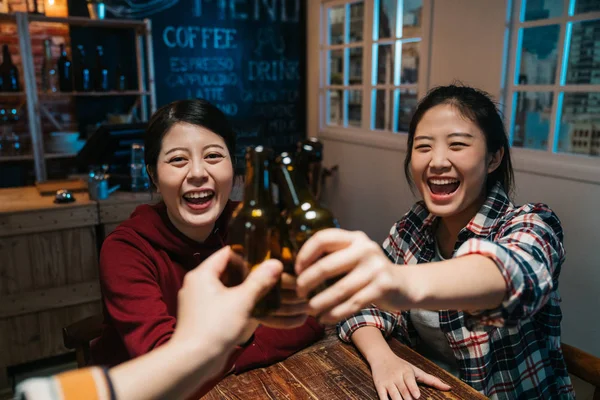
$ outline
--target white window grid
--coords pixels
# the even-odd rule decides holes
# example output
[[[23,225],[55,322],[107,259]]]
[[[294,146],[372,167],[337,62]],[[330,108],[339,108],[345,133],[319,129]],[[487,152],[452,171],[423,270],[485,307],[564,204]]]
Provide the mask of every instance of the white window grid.
[[[319,122],[321,130],[330,131],[346,131],[353,130],[358,132],[371,131],[390,133],[405,133],[393,129],[398,126],[399,97],[403,91],[414,93],[419,100],[426,92],[428,87],[430,21],[431,17],[431,0],[422,0],[422,19],[419,35],[403,35],[402,29],[398,29],[393,37],[379,38],[373,29],[378,29],[377,12],[381,0],[338,0],[328,1],[324,0],[321,11],[320,54],[320,103]],[[330,44],[329,38],[330,29],[329,12],[333,9],[342,5],[345,9],[345,16],[349,16],[351,6],[358,3],[364,3],[362,41],[351,42],[349,36],[350,17],[344,19],[344,39],[342,44]],[[409,43],[419,43],[419,63],[416,83],[402,83],[400,70],[401,62],[401,45]],[[389,76],[385,83],[378,83],[376,74],[377,68],[377,52],[378,46],[388,44],[393,46],[394,63],[393,76]],[[330,62],[329,55],[330,51],[343,51],[343,82],[339,83],[330,83]],[[349,57],[351,49],[362,49],[362,76],[359,84],[350,82]],[[330,110],[329,92],[334,90],[342,92],[342,113],[340,125],[329,124]],[[348,118],[348,104],[350,91],[359,92],[362,102],[360,124],[353,124]],[[387,100],[391,96],[393,103],[385,101],[384,129],[376,129],[375,100],[377,90],[385,90]],[[396,27],[402,27],[402,12],[404,0],[394,0],[398,2],[396,18]]]
[[[540,153],[553,153],[560,156],[563,160],[567,157],[571,163],[583,163],[587,166],[600,165],[594,158],[571,153],[558,153],[558,143],[560,132],[560,123],[563,112],[563,101],[565,94],[578,93],[600,92],[600,84],[567,84],[568,61],[573,24],[587,21],[600,20],[600,12],[591,12],[575,14],[576,0],[563,0],[563,16],[525,21],[524,17],[527,0],[509,0],[508,5],[507,28],[506,37],[508,46],[505,50],[505,58],[507,62],[506,73],[503,77],[505,113],[507,117],[506,121],[509,132],[511,145],[513,144],[516,115],[516,100],[518,92],[536,92],[551,93],[553,98],[551,107],[549,129],[546,150],[533,150],[526,147],[514,147],[513,151],[521,152],[526,154],[531,152]],[[557,65],[554,84],[518,84],[521,47],[523,30],[527,28],[549,26],[551,25],[559,25],[559,32],[557,54]]]

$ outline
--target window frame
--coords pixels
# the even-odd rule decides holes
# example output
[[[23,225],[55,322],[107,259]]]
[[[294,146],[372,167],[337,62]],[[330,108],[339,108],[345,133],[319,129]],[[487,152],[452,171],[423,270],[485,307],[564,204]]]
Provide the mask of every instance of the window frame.
[[[326,112],[323,91],[325,86],[327,61],[323,56],[322,48],[327,34],[327,21],[326,6],[345,4],[349,0],[308,0],[309,14],[318,24],[318,32],[308,30],[307,34],[309,59],[318,60],[318,64],[312,61],[308,68],[307,91],[308,123],[309,135],[339,142],[372,147],[392,151],[407,151],[407,136],[401,132],[395,133],[359,127],[333,127],[325,124]],[[510,148],[515,171],[553,178],[558,178],[600,185],[600,157],[592,157],[519,148]],[[501,108],[504,112],[506,128],[510,132],[511,118],[507,100],[509,92],[507,82],[509,76],[514,76],[514,60],[513,54],[518,39],[512,33],[514,9],[521,6],[521,0],[507,0],[507,10],[504,16],[505,25],[502,73],[500,77],[500,100]],[[420,53],[419,83],[418,98],[422,98],[429,88],[430,74],[432,26],[434,0],[423,0],[423,14],[422,37]],[[363,28],[372,31],[373,13],[372,0],[365,0],[365,24],[370,26]],[[369,46],[363,47],[364,60],[371,59],[372,35],[362,39],[371,41]],[[363,85],[370,77],[370,71],[363,79]],[[363,104],[363,112],[370,109],[370,105]],[[370,117],[366,114],[362,118],[363,123]]]
[[[319,61],[319,82],[318,95],[319,99],[318,120],[318,133],[322,138],[394,150],[407,151],[407,136],[405,131],[371,129],[373,117],[372,112],[373,97],[371,91],[385,88],[393,90],[414,87],[417,92],[417,99],[421,99],[429,88],[429,72],[430,68],[432,4],[434,0],[422,0],[422,20],[419,53],[418,79],[416,84],[401,84],[397,85],[373,84],[372,80],[374,64],[372,56],[374,45],[383,42],[395,43],[404,38],[390,38],[374,40],[373,35],[375,7],[380,0],[362,0],[364,4],[363,35],[362,42],[345,43],[341,45],[328,45],[328,10],[333,7],[341,5],[348,6],[361,0],[319,0],[320,4]],[[329,64],[328,50],[344,48],[361,47],[363,52],[362,81],[360,85],[327,85]],[[352,90],[362,90],[361,126],[334,126],[326,124],[329,114],[327,94],[327,89]],[[392,112],[391,118],[396,119]],[[346,18],[345,24],[349,23]]]
[[[565,93],[600,92],[600,84],[565,84],[569,58],[564,57],[566,52],[570,51],[570,39],[572,23],[600,19],[600,12],[591,12],[574,14],[574,0],[563,0],[563,8],[564,12],[562,16],[521,22],[521,16],[524,12],[527,0],[508,0],[505,34],[504,67],[503,81],[501,84],[503,97],[502,101],[507,131],[511,142],[511,151],[514,161],[515,170],[534,174],[600,184],[600,157],[556,152],[558,135],[557,123],[562,117],[562,100]],[[520,61],[520,29],[558,24],[560,28],[557,46],[557,65],[554,84],[534,85],[515,85],[517,65]],[[517,92],[552,92],[553,98],[546,150],[538,150],[512,146],[514,124],[516,108],[514,105]]]

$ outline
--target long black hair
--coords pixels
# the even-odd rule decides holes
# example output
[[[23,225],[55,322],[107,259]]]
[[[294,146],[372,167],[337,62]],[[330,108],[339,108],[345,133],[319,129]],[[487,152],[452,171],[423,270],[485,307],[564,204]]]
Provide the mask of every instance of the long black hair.
[[[485,135],[487,151],[492,154],[503,148],[504,154],[499,166],[487,176],[486,193],[499,181],[507,194],[512,193],[514,181],[514,174],[510,155],[509,140],[499,110],[488,93],[471,87],[453,84],[453,85],[436,87],[429,91],[425,97],[420,101],[410,123],[408,135],[408,147],[404,165],[406,179],[412,187],[413,183],[410,168],[412,150],[416,129],[424,114],[433,107],[443,104],[450,104],[458,110],[462,116],[476,124]]]
[[[162,145],[162,141],[166,133],[177,123],[185,123],[202,127],[217,134],[223,138],[233,162],[233,157],[235,153],[235,133],[230,123],[224,113],[211,103],[203,99],[189,99],[183,100],[175,101],[160,108],[152,115],[145,133],[145,163],[151,173],[155,174],[158,158]]]

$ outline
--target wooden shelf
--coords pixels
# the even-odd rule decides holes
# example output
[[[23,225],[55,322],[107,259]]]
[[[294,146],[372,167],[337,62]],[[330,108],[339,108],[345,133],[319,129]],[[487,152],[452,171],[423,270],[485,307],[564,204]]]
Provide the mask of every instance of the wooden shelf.
[[[21,97],[25,96],[25,92],[0,92],[0,97]]]
[[[77,153],[50,153],[46,152],[44,155],[44,158],[47,159],[51,159],[68,158],[72,158],[77,156]]]
[[[16,21],[16,17],[14,13],[9,14],[5,13],[0,13],[0,21],[10,21],[14,22]]]
[[[0,156],[0,163],[8,162],[21,161],[28,161],[33,160],[33,154],[23,154],[25,155],[4,156]],[[51,159],[70,158],[75,157],[78,153],[45,153],[44,156],[45,159]]]
[[[145,30],[145,22],[141,20],[110,19],[96,20],[85,17],[49,17],[44,15],[30,14],[29,13],[28,18],[30,22],[59,23],[68,24],[72,26],[99,27],[129,29],[133,28]],[[15,14],[0,14],[0,21],[15,21],[16,17]]]
[[[6,162],[21,161],[33,160],[33,155],[29,154],[24,155],[4,156],[0,156],[0,163]]]
[[[118,91],[96,92],[92,91],[90,92],[39,92],[38,95],[40,98],[49,97],[68,97],[72,96],[87,97],[97,97],[120,96],[149,96],[151,92],[129,91]]]

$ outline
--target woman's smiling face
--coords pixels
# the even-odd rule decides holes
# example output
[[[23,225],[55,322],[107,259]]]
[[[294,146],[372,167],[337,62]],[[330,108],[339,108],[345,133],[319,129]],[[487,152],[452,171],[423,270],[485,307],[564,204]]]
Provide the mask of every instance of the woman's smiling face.
[[[164,136],[158,158],[154,182],[166,205],[170,221],[181,231],[191,238],[204,240],[211,232],[215,223],[225,207],[232,189],[234,174],[232,160],[225,142],[221,136],[202,127],[186,123],[175,123]]]
[[[490,156],[487,150],[485,135],[475,123],[461,115],[458,109],[451,104],[440,104],[427,111],[419,122],[415,132],[410,164],[412,177],[429,211],[435,215],[442,217],[456,216],[466,212],[473,215],[477,212],[481,199],[485,195],[486,179],[488,174],[499,165],[495,162],[490,163]],[[477,210],[473,211],[474,206]]]

